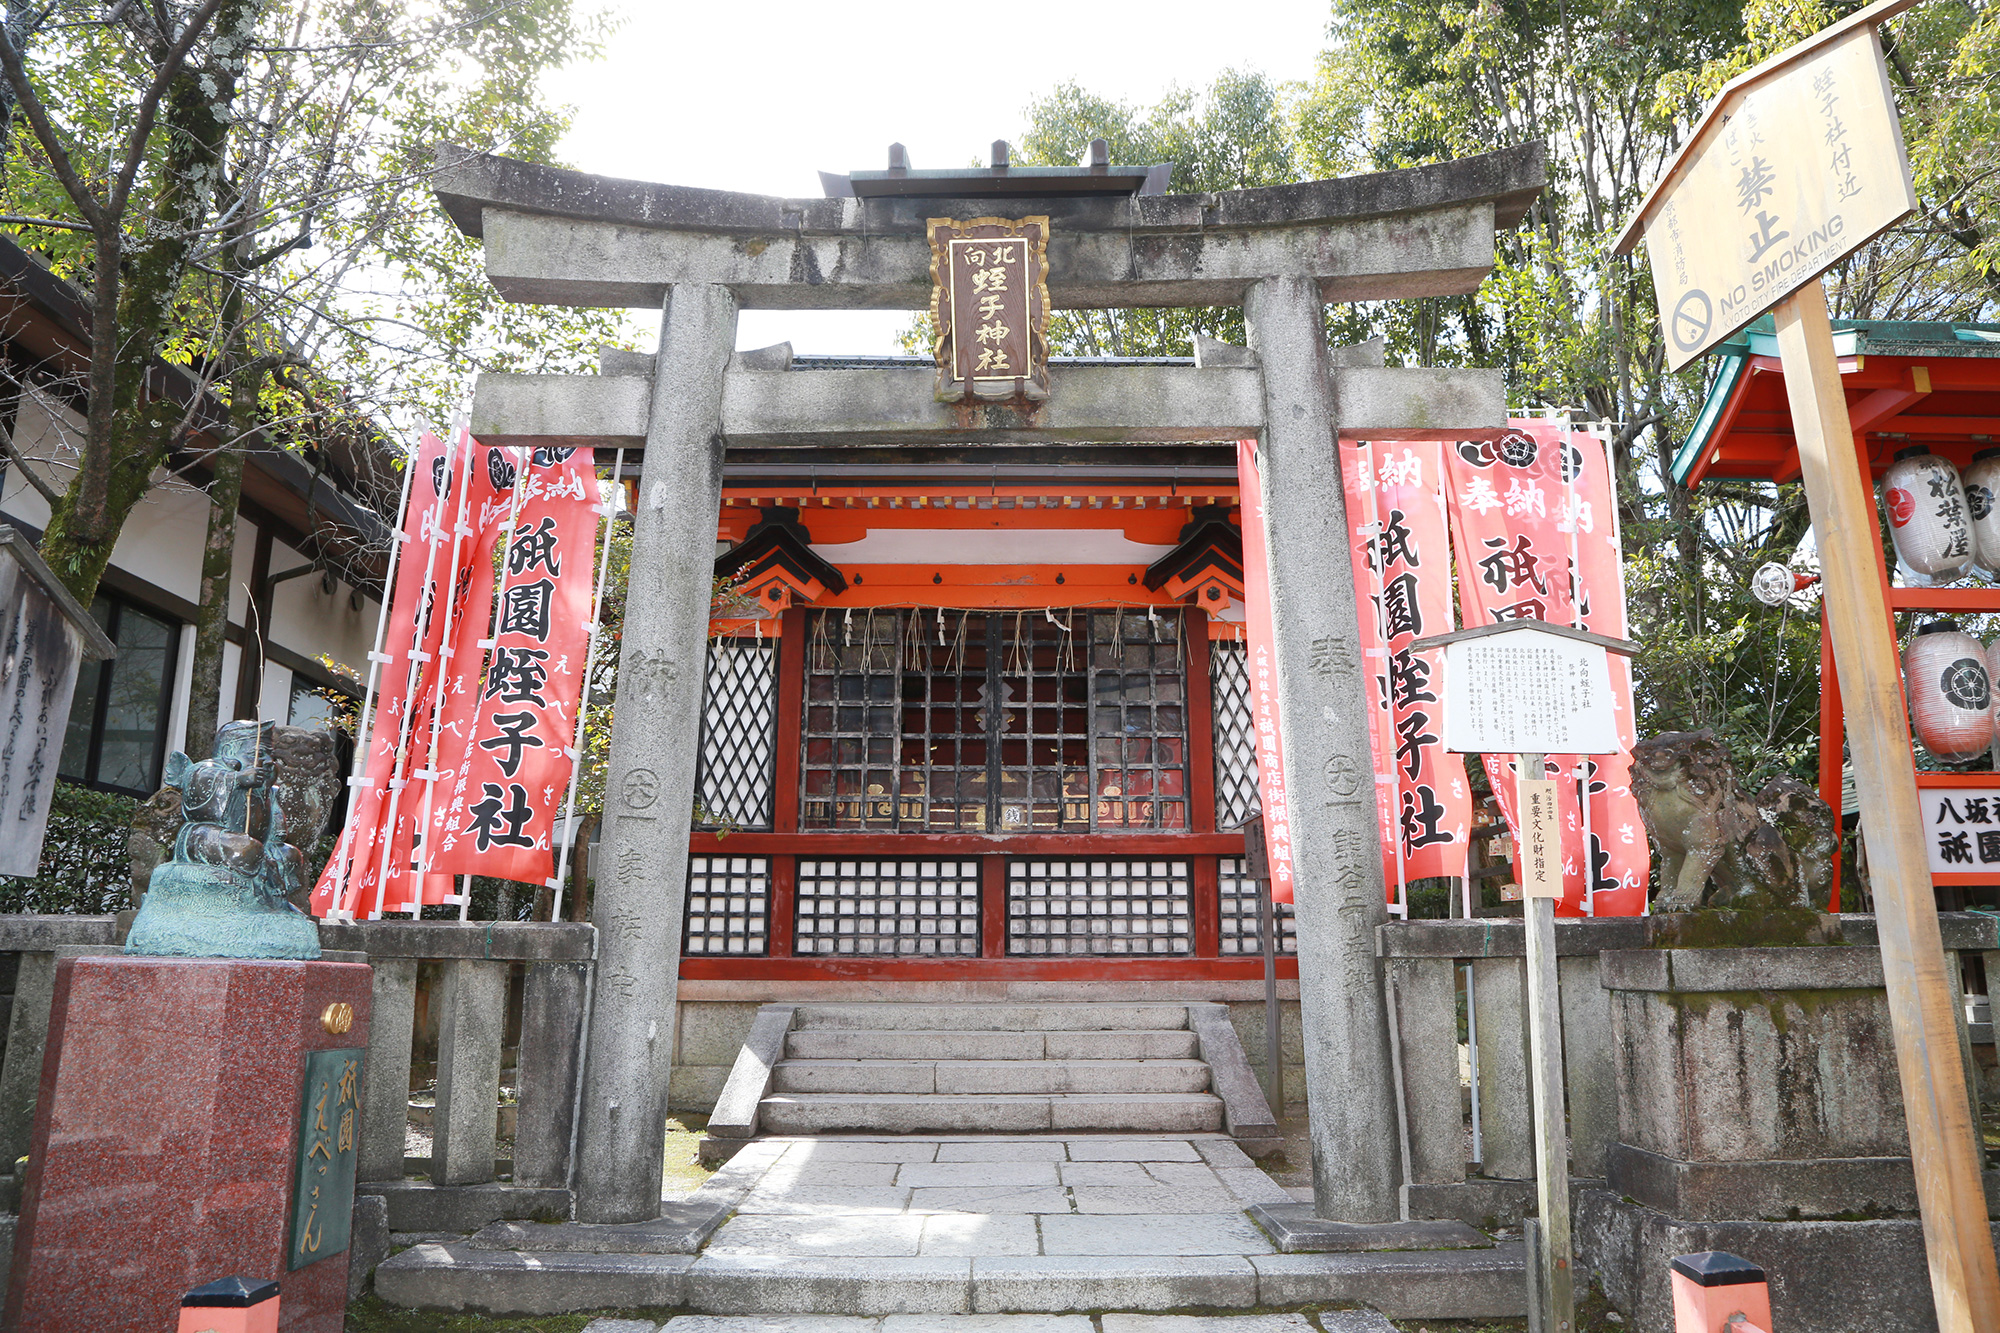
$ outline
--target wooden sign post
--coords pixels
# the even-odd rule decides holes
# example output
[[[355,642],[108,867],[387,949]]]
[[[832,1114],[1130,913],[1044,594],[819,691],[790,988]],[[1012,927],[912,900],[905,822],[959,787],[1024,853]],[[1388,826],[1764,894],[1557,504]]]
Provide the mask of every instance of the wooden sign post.
[[[1773,310],[1801,467],[1822,566],[1827,625],[1850,735],[1857,795],[1873,883],[1883,967],[1938,1324],[1945,1333],[2000,1329],[2000,1287],[1981,1176],[1981,1153],[1971,1118],[1923,833],[1899,663],[1871,520],[1872,493],[1860,469],[1819,274],[1911,212],[1916,203],[1876,28],[1915,0],[1882,0],[1752,69],[1728,85],[1617,242],[1621,254],[1645,235],[1671,367],[1677,369],[1766,310]]]
[[[1523,902],[1530,1069],[1537,1182],[1538,1225],[1529,1231],[1530,1327],[1537,1333],[1572,1333],[1574,1325],[1573,1259],[1561,1013],[1554,922],[1564,878],[1557,782],[1546,778],[1546,753],[1609,754],[1619,749],[1609,681],[1608,652],[1631,653],[1634,644],[1569,627],[1537,621],[1508,621],[1418,640],[1415,649],[1443,648],[1444,746],[1455,753],[1516,753],[1515,818]]]

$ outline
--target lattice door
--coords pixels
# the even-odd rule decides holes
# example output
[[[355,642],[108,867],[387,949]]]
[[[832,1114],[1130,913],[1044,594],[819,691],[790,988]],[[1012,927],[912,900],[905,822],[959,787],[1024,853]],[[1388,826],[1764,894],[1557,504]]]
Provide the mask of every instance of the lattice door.
[[[729,825],[764,831],[772,827],[777,676],[776,645],[771,641],[714,640],[709,647],[697,791],[705,826]]]
[[[1256,741],[1246,645],[1226,641],[1210,643],[1210,662],[1217,829],[1232,829],[1260,812]]]

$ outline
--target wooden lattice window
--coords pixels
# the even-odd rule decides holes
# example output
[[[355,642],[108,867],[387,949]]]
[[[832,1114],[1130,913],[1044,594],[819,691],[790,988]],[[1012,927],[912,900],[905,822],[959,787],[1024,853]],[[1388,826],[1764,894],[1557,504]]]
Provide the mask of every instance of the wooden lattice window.
[[[775,641],[717,639],[710,643],[707,659],[697,785],[697,821],[702,825],[764,830],[772,827],[777,671]]]
[[[807,646],[801,793],[801,828],[916,831],[1079,832],[1114,829],[1188,828],[1184,655],[1179,616],[1127,611],[921,611],[817,612]]]
[[[1219,829],[1235,828],[1260,812],[1255,726],[1247,652],[1243,643],[1222,641],[1210,643],[1210,664],[1215,804],[1215,826]]]

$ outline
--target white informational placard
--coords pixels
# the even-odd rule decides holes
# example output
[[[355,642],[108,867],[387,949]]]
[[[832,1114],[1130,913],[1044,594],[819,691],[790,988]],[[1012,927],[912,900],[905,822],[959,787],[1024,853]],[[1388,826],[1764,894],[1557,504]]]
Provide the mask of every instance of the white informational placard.
[[[1521,816],[1521,856],[1519,862],[1524,899],[1561,898],[1563,891],[1561,825],[1556,782],[1545,778],[1521,779],[1517,785],[1517,806]]]
[[[1619,743],[1606,648],[1541,631],[1526,621],[1519,630],[1447,644],[1444,649],[1444,745],[1449,751],[1475,753],[1608,754],[1618,752]]]
[[[2000,873],[2000,787],[1925,788],[1919,790],[1930,872],[1934,874]]]

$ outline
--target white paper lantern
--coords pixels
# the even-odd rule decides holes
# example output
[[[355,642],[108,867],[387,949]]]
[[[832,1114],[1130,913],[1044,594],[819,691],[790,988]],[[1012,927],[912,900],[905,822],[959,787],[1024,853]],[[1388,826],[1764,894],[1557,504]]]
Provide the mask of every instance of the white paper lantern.
[[[1995,642],[1987,647],[1985,655],[1990,691],[1994,681],[2000,681],[2000,638],[1996,638]],[[1995,700],[1996,705],[1992,711],[1996,739],[2000,739],[2000,699]]]
[[[2000,569],[2000,448],[1989,448],[1976,451],[1972,463],[1961,473],[1961,482],[1974,532],[1974,555],[1977,564],[1988,570]]]
[[[1986,648],[1951,621],[1939,621],[1920,626],[1905,649],[1903,666],[1909,709],[1917,737],[1932,755],[1946,762],[1963,762],[1986,754],[1994,740],[1993,695]]]
[[[1918,574],[1941,580],[1961,577],[1975,557],[1973,528],[1957,470],[1950,462],[1919,446],[1899,452],[1884,479],[1883,499],[1895,548],[1904,565]]]

